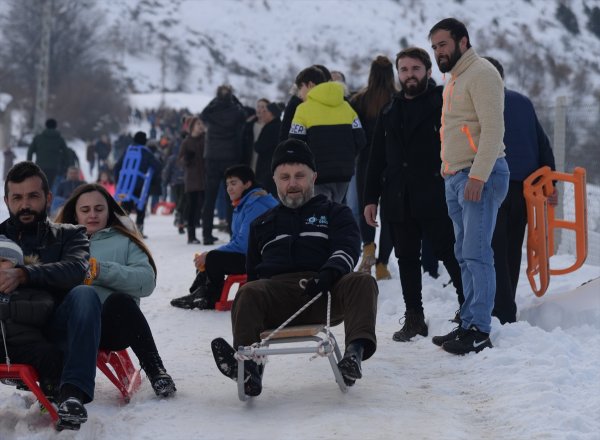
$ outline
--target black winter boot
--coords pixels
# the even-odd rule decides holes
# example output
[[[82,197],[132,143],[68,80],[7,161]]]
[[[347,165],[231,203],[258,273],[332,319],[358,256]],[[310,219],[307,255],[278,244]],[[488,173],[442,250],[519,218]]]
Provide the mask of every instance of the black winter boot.
[[[407,342],[409,341],[418,334],[424,336],[428,336],[428,329],[424,317],[423,311],[407,310],[404,316],[404,323],[402,327],[399,331],[394,333],[393,338],[394,341],[403,342]]]
[[[222,338],[216,338],[211,343],[211,347],[217,367],[222,374],[236,382],[238,375],[238,363],[235,357],[236,352],[230,344]],[[264,365],[263,365],[247,359],[244,363],[244,390],[246,395],[254,397],[259,395],[262,391],[262,377],[264,370]]]
[[[86,394],[76,386],[66,383],[61,387],[59,397],[59,404],[57,410],[59,419],[56,424],[56,428],[59,432],[65,429],[72,430],[79,430],[81,424],[86,422],[88,415],[83,403],[86,399]]]
[[[176,392],[176,388],[174,382],[171,377],[166,371],[162,363],[160,356],[157,352],[152,352],[144,354],[140,360],[139,358],[141,367],[145,372],[157,396],[162,397],[168,397],[173,396]]]
[[[255,397],[261,394],[262,390],[262,378],[264,367],[262,364],[260,365],[255,362],[251,360],[245,360],[244,363],[245,378],[244,391],[247,396]]]
[[[344,355],[341,361],[338,363],[338,367],[342,375],[347,386],[353,386],[356,380],[362,378],[362,373],[361,362],[363,358],[364,347],[362,341],[353,341],[346,347]]]

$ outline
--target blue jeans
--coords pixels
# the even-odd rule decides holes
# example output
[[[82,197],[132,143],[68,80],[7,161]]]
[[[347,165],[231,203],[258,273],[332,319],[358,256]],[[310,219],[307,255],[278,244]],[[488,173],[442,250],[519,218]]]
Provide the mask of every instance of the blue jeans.
[[[101,303],[95,290],[89,286],[82,285],[74,288],[67,294],[55,311],[50,324],[50,333],[51,339],[63,353],[63,369],[61,379],[61,386],[66,383],[76,386],[88,396],[89,401],[93,400],[96,369],[96,362],[101,332]]]
[[[470,169],[465,169],[445,178],[445,192],[449,215],[453,223],[456,241],[454,247],[456,258],[460,266],[465,300],[461,310],[462,327],[467,329],[473,324],[482,332],[490,333],[491,327],[491,315],[494,305],[496,279],[491,241],[495,227],[497,212],[507,193],[509,181],[509,169],[505,159],[501,158],[496,161],[488,180],[484,185],[480,201],[472,202],[464,200],[464,191]]]

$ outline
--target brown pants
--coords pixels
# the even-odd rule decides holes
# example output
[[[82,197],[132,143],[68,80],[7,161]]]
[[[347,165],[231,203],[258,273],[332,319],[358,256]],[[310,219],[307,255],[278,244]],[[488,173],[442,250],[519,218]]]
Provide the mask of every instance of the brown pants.
[[[316,275],[314,271],[277,275],[270,279],[264,279],[248,282],[240,288],[233,303],[232,311],[233,347],[245,346],[260,341],[260,332],[270,328],[276,328],[308,302],[309,298],[303,295],[303,290],[299,285],[300,279],[308,279]],[[360,338],[370,342],[365,344],[363,359],[367,359],[372,356],[376,348],[375,324],[376,320],[378,288],[374,278],[364,273],[353,272],[342,277],[332,289],[331,314],[331,325],[336,325],[344,321],[345,325],[345,345]],[[292,321],[289,325],[300,325],[326,323],[327,303],[327,295],[322,295],[319,299]]]

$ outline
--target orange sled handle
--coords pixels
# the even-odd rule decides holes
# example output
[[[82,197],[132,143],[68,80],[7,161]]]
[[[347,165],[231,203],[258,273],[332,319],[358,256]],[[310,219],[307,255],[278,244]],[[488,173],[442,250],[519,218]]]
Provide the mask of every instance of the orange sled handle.
[[[535,296],[541,297],[546,291],[549,285],[551,275],[562,275],[575,271],[583,265],[587,256],[588,239],[587,234],[586,179],[585,168],[575,167],[573,174],[564,173],[553,171],[546,165],[533,173],[524,181],[523,190],[526,202],[528,222],[527,245],[527,268],[526,273]],[[549,258],[554,254],[554,244],[555,230],[559,228],[573,230],[576,235],[576,260],[571,266],[560,269],[550,269]],[[554,193],[553,181],[571,182],[574,186],[575,220],[556,219],[554,206],[550,205],[547,200]]]

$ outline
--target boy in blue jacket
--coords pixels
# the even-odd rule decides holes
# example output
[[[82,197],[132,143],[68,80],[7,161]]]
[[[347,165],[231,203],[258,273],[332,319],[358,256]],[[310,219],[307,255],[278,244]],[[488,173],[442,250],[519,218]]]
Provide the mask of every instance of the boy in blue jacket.
[[[173,299],[171,305],[179,308],[192,309],[197,308],[203,310],[214,309],[223,287],[225,276],[229,274],[246,274],[246,256],[250,223],[261,214],[278,205],[278,201],[263,189],[257,185],[254,173],[249,166],[240,164],[231,167],[226,170],[224,175],[227,192],[234,208],[232,223],[232,233],[230,242],[212,251],[196,255],[194,262],[198,272],[195,280],[190,288],[190,294],[182,297]]]

